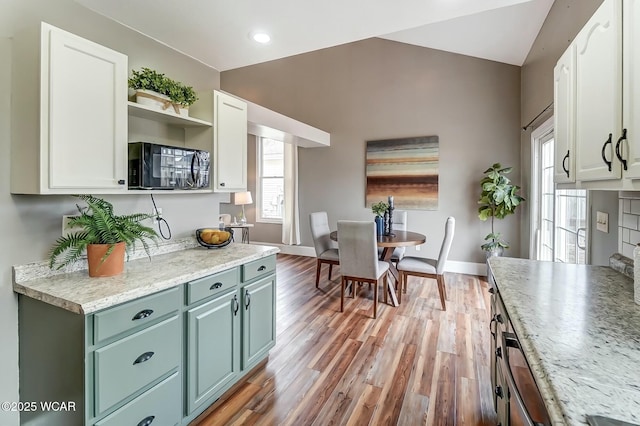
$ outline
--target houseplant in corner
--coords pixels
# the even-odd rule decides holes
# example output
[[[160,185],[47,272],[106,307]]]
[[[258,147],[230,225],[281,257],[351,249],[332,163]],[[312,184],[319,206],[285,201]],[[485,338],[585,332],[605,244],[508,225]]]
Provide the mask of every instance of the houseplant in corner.
[[[77,206],[79,214],[68,221],[67,228],[80,227],[82,231],[75,232],[59,238],[51,249],[49,267],[59,269],[78,260],[86,249],[90,277],[100,277],[117,275],[123,271],[124,258],[125,250],[128,254],[131,248],[135,249],[137,241],[141,243],[146,253],[150,257],[148,241],[155,241],[158,236],[154,230],[140,223],[143,220],[154,217],[154,215],[138,213],[121,216],[114,215],[112,204],[102,199],[89,195],[75,195],[87,203],[86,207]]]
[[[376,234],[379,236],[384,233],[384,215],[390,205],[382,201],[371,206],[372,212],[376,215],[375,219],[376,227]]]
[[[480,246],[486,253],[487,258],[494,256],[500,256],[505,248],[509,248],[509,244],[501,238],[500,233],[495,232],[494,223],[494,219],[502,219],[506,216],[515,213],[516,208],[525,199],[517,194],[520,188],[519,186],[513,185],[506,175],[512,171],[512,167],[502,167],[500,163],[495,163],[491,167],[484,171],[484,176],[480,182],[481,190],[481,194],[478,203],[480,206],[478,210],[479,218],[484,221],[491,218],[491,233],[485,237],[486,242]]]

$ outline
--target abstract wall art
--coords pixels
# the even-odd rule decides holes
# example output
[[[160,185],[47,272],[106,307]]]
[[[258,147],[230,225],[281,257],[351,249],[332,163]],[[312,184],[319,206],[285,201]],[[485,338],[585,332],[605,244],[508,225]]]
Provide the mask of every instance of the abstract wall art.
[[[389,196],[394,196],[394,205],[396,209],[437,210],[438,206],[439,148],[439,136],[424,136],[418,137],[370,141],[366,141],[366,207],[381,201],[386,201]]]

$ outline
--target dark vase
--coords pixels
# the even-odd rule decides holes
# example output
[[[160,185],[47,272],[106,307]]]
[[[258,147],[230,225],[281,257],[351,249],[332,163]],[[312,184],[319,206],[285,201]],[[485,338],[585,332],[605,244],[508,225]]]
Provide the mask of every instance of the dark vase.
[[[381,216],[377,216],[375,217],[376,229],[376,235],[379,236],[383,235],[384,231],[384,221],[382,217]]]

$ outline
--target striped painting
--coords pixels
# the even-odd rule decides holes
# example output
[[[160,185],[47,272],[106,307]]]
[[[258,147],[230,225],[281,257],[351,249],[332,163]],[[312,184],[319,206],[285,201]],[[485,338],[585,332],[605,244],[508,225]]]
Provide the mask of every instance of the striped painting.
[[[394,208],[399,209],[438,210],[438,186],[439,140],[438,136],[419,137],[370,141],[366,142],[366,177],[367,181],[366,196],[366,207],[381,201],[387,202],[388,196],[394,196]]]

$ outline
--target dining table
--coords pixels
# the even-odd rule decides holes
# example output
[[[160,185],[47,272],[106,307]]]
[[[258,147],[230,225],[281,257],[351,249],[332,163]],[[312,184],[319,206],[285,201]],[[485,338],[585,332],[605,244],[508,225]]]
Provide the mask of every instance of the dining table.
[[[379,259],[389,263],[389,272],[394,278],[397,284],[399,281],[399,274],[397,268],[391,259],[395,248],[400,247],[417,246],[426,242],[426,236],[420,233],[409,231],[393,230],[390,234],[377,235],[377,246],[383,249]],[[397,307],[399,304],[396,292],[396,286],[389,280],[387,280],[387,289],[392,305]],[[338,241],[338,232],[333,230],[330,234],[330,239],[334,241]]]

